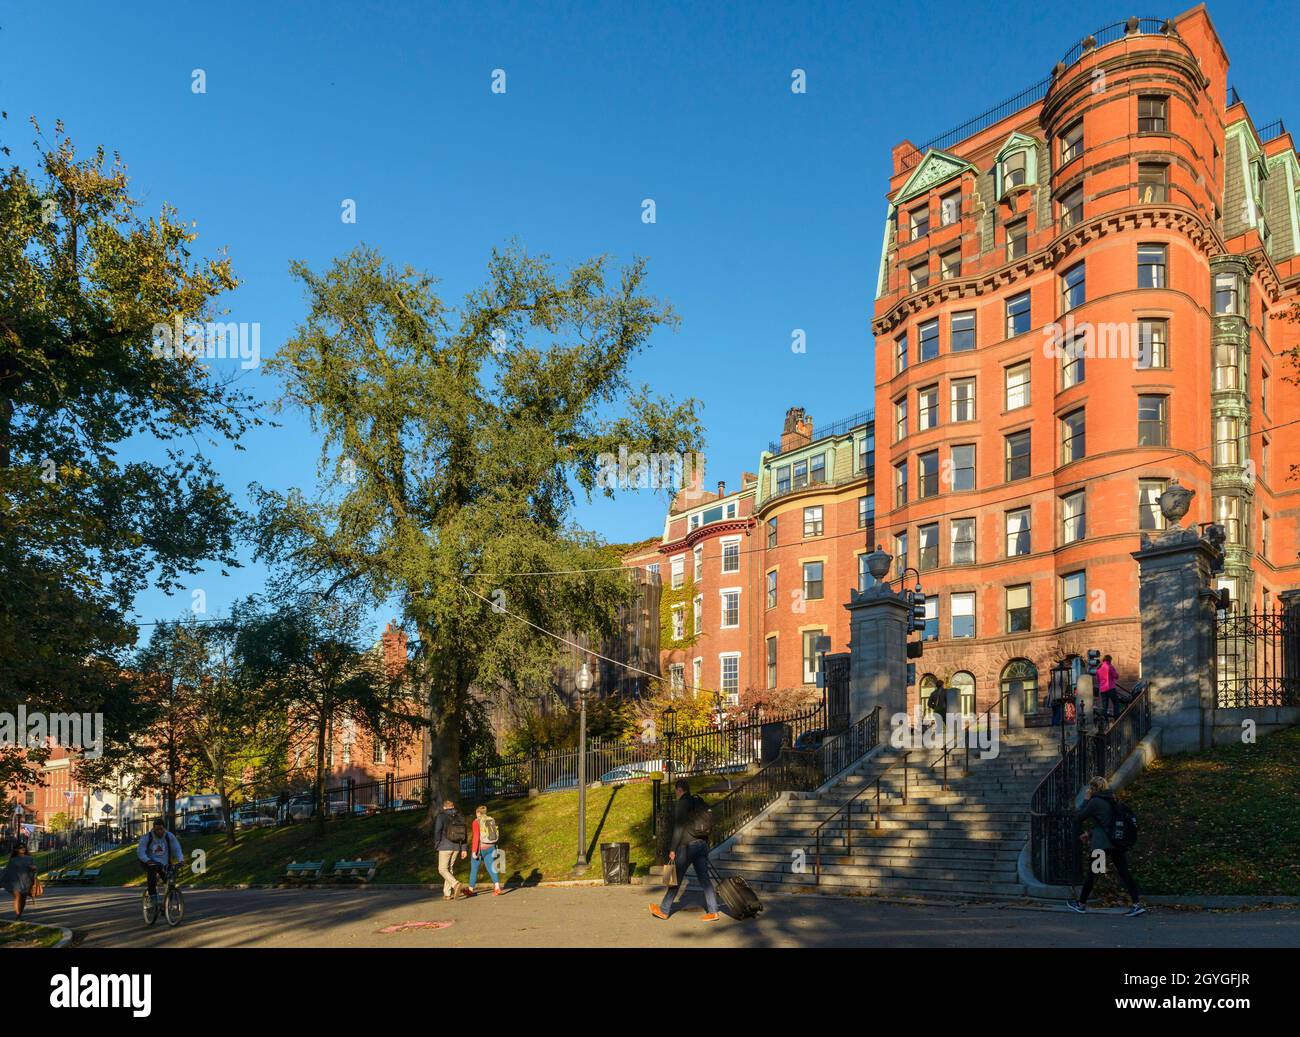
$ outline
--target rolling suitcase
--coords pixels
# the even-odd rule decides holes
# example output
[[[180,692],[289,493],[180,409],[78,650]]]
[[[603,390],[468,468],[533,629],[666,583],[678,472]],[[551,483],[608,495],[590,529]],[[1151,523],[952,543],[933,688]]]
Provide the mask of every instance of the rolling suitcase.
[[[718,895],[730,915],[737,919],[757,917],[763,910],[762,902],[749,884],[742,878],[737,876],[721,877],[710,860],[708,867]]]

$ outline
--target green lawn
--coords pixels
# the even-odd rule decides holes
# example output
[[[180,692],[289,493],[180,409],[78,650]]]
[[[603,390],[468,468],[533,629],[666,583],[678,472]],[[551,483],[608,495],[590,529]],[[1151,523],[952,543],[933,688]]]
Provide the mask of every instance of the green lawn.
[[[1216,895],[1300,895],[1300,812],[1295,805],[1300,783],[1300,728],[1261,738],[1255,745],[1240,745],[1159,759],[1120,795],[1139,817],[1139,840],[1129,858],[1143,891],[1153,894]]]
[[[440,883],[431,830],[421,826],[424,811],[328,820],[320,834],[314,822],[239,832],[237,846],[229,848],[223,835],[181,838],[187,859],[195,848],[207,851],[205,874],[186,874],[185,885],[265,884],[280,881],[289,860],[325,860],[327,869],[340,859],[378,859],[377,883]],[[508,799],[488,804],[499,825],[508,878],[513,883],[571,879],[577,848],[577,792],[560,792],[527,799]],[[600,842],[630,842],[633,874],[647,874],[654,868],[654,850],[650,824],[651,786],[649,781],[587,791],[587,833],[591,878],[599,878]],[[100,856],[83,866],[102,868],[99,885],[137,885],[145,881],[131,845]],[[464,882],[469,877],[467,860],[458,864],[457,874]],[[480,872],[479,883],[486,883],[486,872]]]
[[[9,921],[0,924],[0,948],[52,947],[64,936],[61,929],[24,922]]]

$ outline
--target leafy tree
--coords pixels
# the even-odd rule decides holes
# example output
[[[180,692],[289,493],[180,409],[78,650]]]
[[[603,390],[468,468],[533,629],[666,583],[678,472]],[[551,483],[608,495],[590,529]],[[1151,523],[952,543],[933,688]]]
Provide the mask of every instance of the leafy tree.
[[[453,310],[437,295],[429,275],[388,265],[374,250],[357,249],[319,275],[300,262],[291,267],[308,292],[308,317],[268,365],[284,380],[283,402],[306,410],[323,437],[322,466],[328,490],[318,499],[260,491],[262,550],[266,556],[361,580],[376,602],[398,597],[419,638],[414,678],[427,695],[434,782],[431,808],[458,791],[461,723],[473,686],[499,692],[550,684],[558,646],[543,630],[608,634],[618,605],[630,597],[625,575],[611,572],[537,577],[511,574],[591,568],[610,564],[596,538],[575,528],[571,516],[575,490],[613,494],[615,486],[601,485],[602,461],[629,452],[686,454],[701,440],[693,399],[680,405],[629,384],[628,367],[655,330],[676,322],[669,308],[643,293],[646,266],[638,260],[613,277],[607,259],[597,257],[558,276],[549,261],[514,246],[492,254],[486,282]]]
[[[279,610],[251,618],[238,632],[237,648],[246,681],[261,688],[262,709],[284,721],[287,744],[298,745],[309,739],[313,749],[315,779],[314,786],[317,823],[324,824],[326,760],[330,732],[337,726],[352,724],[387,742],[398,742],[422,725],[423,716],[412,710],[404,683],[406,673],[386,674],[382,652],[363,646],[357,637],[365,615],[359,602],[306,593],[295,600],[280,599]]]
[[[125,165],[101,149],[82,159],[57,123],[52,145],[38,139],[36,172],[13,165],[0,172],[0,585],[0,706],[103,712],[110,734],[124,735],[130,691],[118,661],[136,637],[126,617],[136,593],[151,582],[169,591],[208,558],[232,565],[233,504],[201,452],[198,437],[236,442],[251,421],[248,401],[187,351],[167,357],[154,348],[154,325],[211,318],[216,297],[237,285],[228,258],[200,260],[189,252],[196,235],[169,205],[146,220],[129,194]],[[139,437],[163,446],[161,460],[124,460],[118,453],[127,441]],[[23,765],[10,755],[8,779]]]

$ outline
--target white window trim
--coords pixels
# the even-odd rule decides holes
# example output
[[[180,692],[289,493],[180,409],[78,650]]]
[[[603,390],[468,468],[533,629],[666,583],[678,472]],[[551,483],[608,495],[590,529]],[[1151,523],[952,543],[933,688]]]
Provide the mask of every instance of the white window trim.
[[[719,653],[719,670],[718,693],[731,700],[733,696],[738,700],[740,689],[740,668],[741,652],[737,651]],[[734,692],[727,691],[724,682],[724,673],[723,660],[733,657],[736,661],[736,688]]]
[[[725,566],[726,552],[727,545],[736,544],[738,549],[742,539],[740,536],[730,536],[719,539],[720,547],[722,555],[722,565]],[[736,569],[726,569],[724,566],[720,571],[726,574],[740,573],[740,559],[738,552],[736,560]]]
[[[719,629],[738,629],[740,626],[740,601],[743,588],[738,586],[736,587],[720,588],[718,592],[720,600],[720,618]],[[734,624],[727,624],[721,621],[725,618],[725,596],[730,593],[735,593],[737,596],[737,622]]]

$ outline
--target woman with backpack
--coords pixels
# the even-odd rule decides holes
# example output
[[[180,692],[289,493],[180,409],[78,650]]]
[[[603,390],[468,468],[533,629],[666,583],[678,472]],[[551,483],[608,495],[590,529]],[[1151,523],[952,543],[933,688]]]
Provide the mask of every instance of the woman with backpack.
[[[476,894],[476,882],[479,866],[483,865],[494,884],[493,896],[499,896],[502,892],[501,884],[495,868],[495,855],[499,838],[499,828],[496,821],[488,813],[486,805],[479,805],[476,810],[476,816],[472,826],[472,844],[468,895],[472,896]]]
[[[1130,918],[1147,913],[1140,902],[1138,886],[1130,873],[1127,862],[1127,850],[1136,838],[1136,818],[1124,805],[1115,799],[1104,778],[1095,776],[1089,783],[1085,793],[1085,802],[1077,816],[1081,841],[1090,842],[1090,850],[1085,879],[1079,899],[1067,901],[1067,907],[1078,913],[1085,913],[1087,902],[1099,872],[1093,868],[1099,860],[1103,873],[1112,863],[1131,900],[1131,906],[1127,913]],[[1093,823],[1090,835],[1081,831],[1082,823],[1091,819]]]

